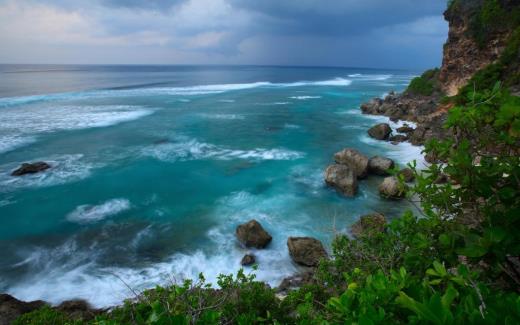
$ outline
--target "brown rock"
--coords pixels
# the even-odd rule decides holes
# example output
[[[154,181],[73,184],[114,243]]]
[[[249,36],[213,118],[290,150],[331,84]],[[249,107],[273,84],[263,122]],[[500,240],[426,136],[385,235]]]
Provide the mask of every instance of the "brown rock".
[[[255,256],[251,254],[245,254],[241,261],[241,265],[246,266],[253,265],[256,261]]]
[[[55,308],[57,310],[66,314],[71,318],[77,320],[88,320],[93,319],[96,315],[100,313],[100,310],[95,309],[91,307],[89,303],[84,300],[80,299],[76,299],[72,300],[68,300],[63,302]]]
[[[398,134],[396,135],[390,136],[388,140],[393,143],[397,144],[398,143],[407,141],[409,138],[409,137],[405,135]]]
[[[23,163],[18,169],[14,170],[11,174],[13,176],[21,176],[27,174],[32,174],[44,171],[45,170],[51,168],[51,166],[45,162],[39,161],[41,162],[27,163]]]
[[[320,259],[327,257],[327,254],[321,242],[315,238],[307,237],[289,237],[287,243],[290,255],[294,262],[301,265],[314,267],[318,265]]]
[[[16,319],[22,315],[40,308],[46,305],[46,303],[42,301],[37,301],[27,302],[21,301],[7,294],[0,294],[0,325],[9,325]]]
[[[299,288],[307,284],[311,284],[315,282],[314,277],[314,271],[308,271],[293,275],[283,279],[279,286],[276,289],[277,292],[287,292],[293,289]]]
[[[386,198],[393,199],[400,199],[404,197],[406,192],[406,187],[402,187],[397,178],[393,176],[389,176],[391,177],[386,177],[383,182],[379,186],[379,192],[381,196]]]
[[[386,223],[386,219],[384,215],[379,213],[374,213],[362,216],[357,222],[353,224],[351,228],[351,232],[354,237],[359,237],[363,235],[367,235],[369,236],[376,233],[380,233],[384,231]]]
[[[387,140],[391,134],[392,130],[389,125],[389,124],[385,123],[381,123],[374,126],[368,130],[368,134],[373,138],[380,140]]]
[[[333,187],[340,192],[346,196],[353,196],[356,194],[358,186],[357,178],[355,172],[351,168],[344,165],[335,164],[328,167],[325,172],[325,180],[326,184]]]
[[[397,132],[402,133],[408,133],[406,134],[413,132],[414,130],[414,128],[410,127],[410,126],[406,124],[396,129]]]
[[[358,150],[347,148],[335,154],[334,157],[336,163],[345,165],[353,169],[356,174],[357,178],[363,178],[367,176],[368,170],[368,157],[362,154]]]
[[[394,168],[395,164],[393,160],[388,158],[377,156],[375,156],[369,159],[369,169],[370,173],[383,176],[390,175],[390,172],[392,168]]]
[[[415,180],[415,176],[414,171],[410,168],[405,168],[401,170],[400,170],[397,175],[400,176],[402,176],[404,181],[408,183],[411,182],[413,182]]]
[[[271,235],[267,232],[264,229],[256,220],[252,220],[248,222],[240,225],[236,229],[236,235],[238,239],[241,243],[247,247],[262,248],[266,247],[270,243],[272,239]]]

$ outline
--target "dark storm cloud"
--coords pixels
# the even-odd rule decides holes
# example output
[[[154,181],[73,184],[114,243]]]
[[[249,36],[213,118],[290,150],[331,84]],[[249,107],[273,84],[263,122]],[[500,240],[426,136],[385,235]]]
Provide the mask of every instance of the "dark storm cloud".
[[[0,0],[0,41],[8,48],[0,53],[0,62],[22,60],[26,62],[61,61],[92,63],[190,63],[356,65],[380,67],[425,67],[440,64],[442,45],[447,35],[447,26],[441,17],[447,3],[443,0],[94,0],[89,1],[67,0]],[[36,45],[40,51],[33,51]]]

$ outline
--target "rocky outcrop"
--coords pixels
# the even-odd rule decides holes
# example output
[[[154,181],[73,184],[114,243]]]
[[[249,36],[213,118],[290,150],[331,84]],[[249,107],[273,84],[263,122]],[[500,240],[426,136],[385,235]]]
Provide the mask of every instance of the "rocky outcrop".
[[[407,141],[409,138],[409,136],[400,134],[396,134],[398,135],[394,135],[390,137],[389,136],[388,142],[389,140],[392,144],[396,144]]]
[[[276,291],[280,293],[287,293],[292,290],[302,287],[304,285],[315,283],[314,274],[313,270],[300,273],[296,274],[283,279],[279,286],[278,286]]]
[[[256,261],[256,259],[254,255],[250,254],[245,254],[241,261],[241,265],[244,266],[248,266],[253,265]]]
[[[503,27],[495,30],[488,28],[486,31],[487,35],[486,39],[478,43],[471,30],[473,27],[475,16],[479,13],[483,0],[458,0],[453,3],[444,14],[445,19],[449,22],[449,28],[448,39],[444,47],[443,60],[439,75],[439,79],[441,87],[446,94],[450,96],[456,95],[459,89],[466,84],[475,73],[498,59],[506,46],[506,42],[509,37],[511,32],[507,30],[507,24],[502,24]],[[503,6],[515,5],[515,1],[504,0],[500,0]]]
[[[0,325],[10,325],[13,321],[19,317],[24,314],[40,308],[47,304],[43,301],[38,300],[38,301],[27,302],[21,301],[7,294],[0,294]]]
[[[334,155],[334,159],[337,164],[345,165],[351,168],[359,179],[367,177],[368,167],[368,157],[356,150],[351,148],[347,148],[339,152]]]
[[[392,131],[391,127],[386,123],[380,123],[370,128],[368,131],[369,136],[378,140],[387,140],[389,137]]]
[[[101,312],[101,310],[95,309],[87,302],[85,300],[77,299],[72,300],[68,300],[63,302],[54,309],[61,312],[67,315],[71,318],[75,320],[88,320],[92,319]]]
[[[338,191],[346,196],[354,196],[357,192],[358,185],[357,178],[356,174],[353,169],[345,165],[335,164],[328,167],[325,172],[325,180],[326,184],[333,187]]]
[[[352,225],[351,230],[351,234],[355,237],[365,236],[369,236],[374,234],[384,232],[386,224],[386,219],[384,215],[379,213],[373,213],[367,215],[361,216],[357,222]]]
[[[294,262],[301,265],[306,266],[314,267],[318,265],[320,259],[327,257],[327,254],[321,242],[315,238],[309,237],[289,237],[287,241],[288,250],[290,255]]]
[[[41,172],[51,168],[51,166],[45,162],[39,161],[41,162],[27,163],[23,163],[18,169],[14,170],[11,174],[13,176],[20,176],[28,174],[33,174]]]
[[[382,176],[390,175],[390,171],[394,168],[395,164],[393,160],[388,158],[377,156],[375,156],[369,159],[369,169],[370,173]]]
[[[245,247],[264,248],[271,242],[272,238],[270,234],[262,227],[260,223],[255,220],[250,220],[249,222],[239,225],[236,229],[236,235],[238,239]]]
[[[409,126],[408,124],[404,124],[404,125],[396,129],[397,132],[402,133],[408,134],[413,132],[414,130],[414,128]]]
[[[398,180],[395,176],[391,176],[385,178],[383,182],[379,185],[378,189],[381,196],[385,198],[392,199],[400,199],[405,197],[406,191],[406,187],[401,185]]]
[[[382,115],[387,116],[394,120],[402,120],[417,121],[419,117],[434,113],[437,109],[438,96],[425,96],[406,93],[402,94],[391,93],[383,99],[377,98],[361,105],[361,109],[364,114],[377,115]]]

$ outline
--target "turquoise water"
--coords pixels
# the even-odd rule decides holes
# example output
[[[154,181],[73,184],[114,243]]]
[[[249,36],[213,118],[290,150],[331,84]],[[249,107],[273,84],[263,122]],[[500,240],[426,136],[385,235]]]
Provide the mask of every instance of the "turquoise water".
[[[238,224],[256,218],[274,237],[268,249],[255,251],[259,265],[258,278],[276,286],[281,279],[297,270],[288,257],[286,242],[287,236],[310,235],[330,244],[334,232],[345,232],[360,214],[376,210],[393,217],[409,207],[408,203],[381,200],[377,194],[378,176],[361,182],[359,194],[354,198],[341,197],[323,184],[323,170],[332,160],[333,153],[345,147],[354,147],[369,155],[386,155],[403,165],[419,156],[420,149],[406,144],[394,145],[369,139],[366,134],[367,127],[386,118],[360,115],[359,107],[362,102],[392,90],[402,90],[413,76],[412,72],[353,69],[261,67],[60,66],[0,66],[0,292],[8,292],[23,300],[42,299],[55,303],[72,298],[85,298],[98,307],[115,304],[132,295],[126,284],[138,290],[163,283],[194,277],[201,271],[212,282],[217,274],[238,271],[245,250],[235,241],[234,230]],[[41,160],[51,163],[52,168],[41,174],[13,178],[9,173],[23,162]]]

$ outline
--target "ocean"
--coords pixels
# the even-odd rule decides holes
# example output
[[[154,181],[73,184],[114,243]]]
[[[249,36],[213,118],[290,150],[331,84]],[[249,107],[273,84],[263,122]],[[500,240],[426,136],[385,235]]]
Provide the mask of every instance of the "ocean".
[[[343,197],[324,185],[323,174],[334,153],[346,147],[353,147],[370,156],[379,155],[390,157],[402,166],[415,159],[421,159],[421,148],[405,143],[394,145],[368,138],[367,128],[387,118],[361,115],[360,103],[393,91],[402,91],[417,72],[409,71],[341,68],[230,66],[102,66],[0,65],[0,290],[23,300],[41,299],[54,303],[73,298],[83,298],[99,308],[114,305],[134,295],[128,287],[138,290],[198,277],[201,272],[214,283],[219,273],[235,273],[245,252],[252,251],[258,258],[257,278],[275,286],[285,277],[299,271],[289,258],[285,240],[290,236],[314,236],[329,246],[336,233],[345,233],[360,215],[378,210],[391,219],[412,208],[408,202],[382,200],[376,191],[382,177],[372,177],[360,182],[359,194],[353,198]],[[257,219],[273,237],[272,243],[264,250],[246,250],[236,242],[235,226],[251,219]],[[42,173],[17,177],[9,176],[21,163],[46,161],[53,167]]]

